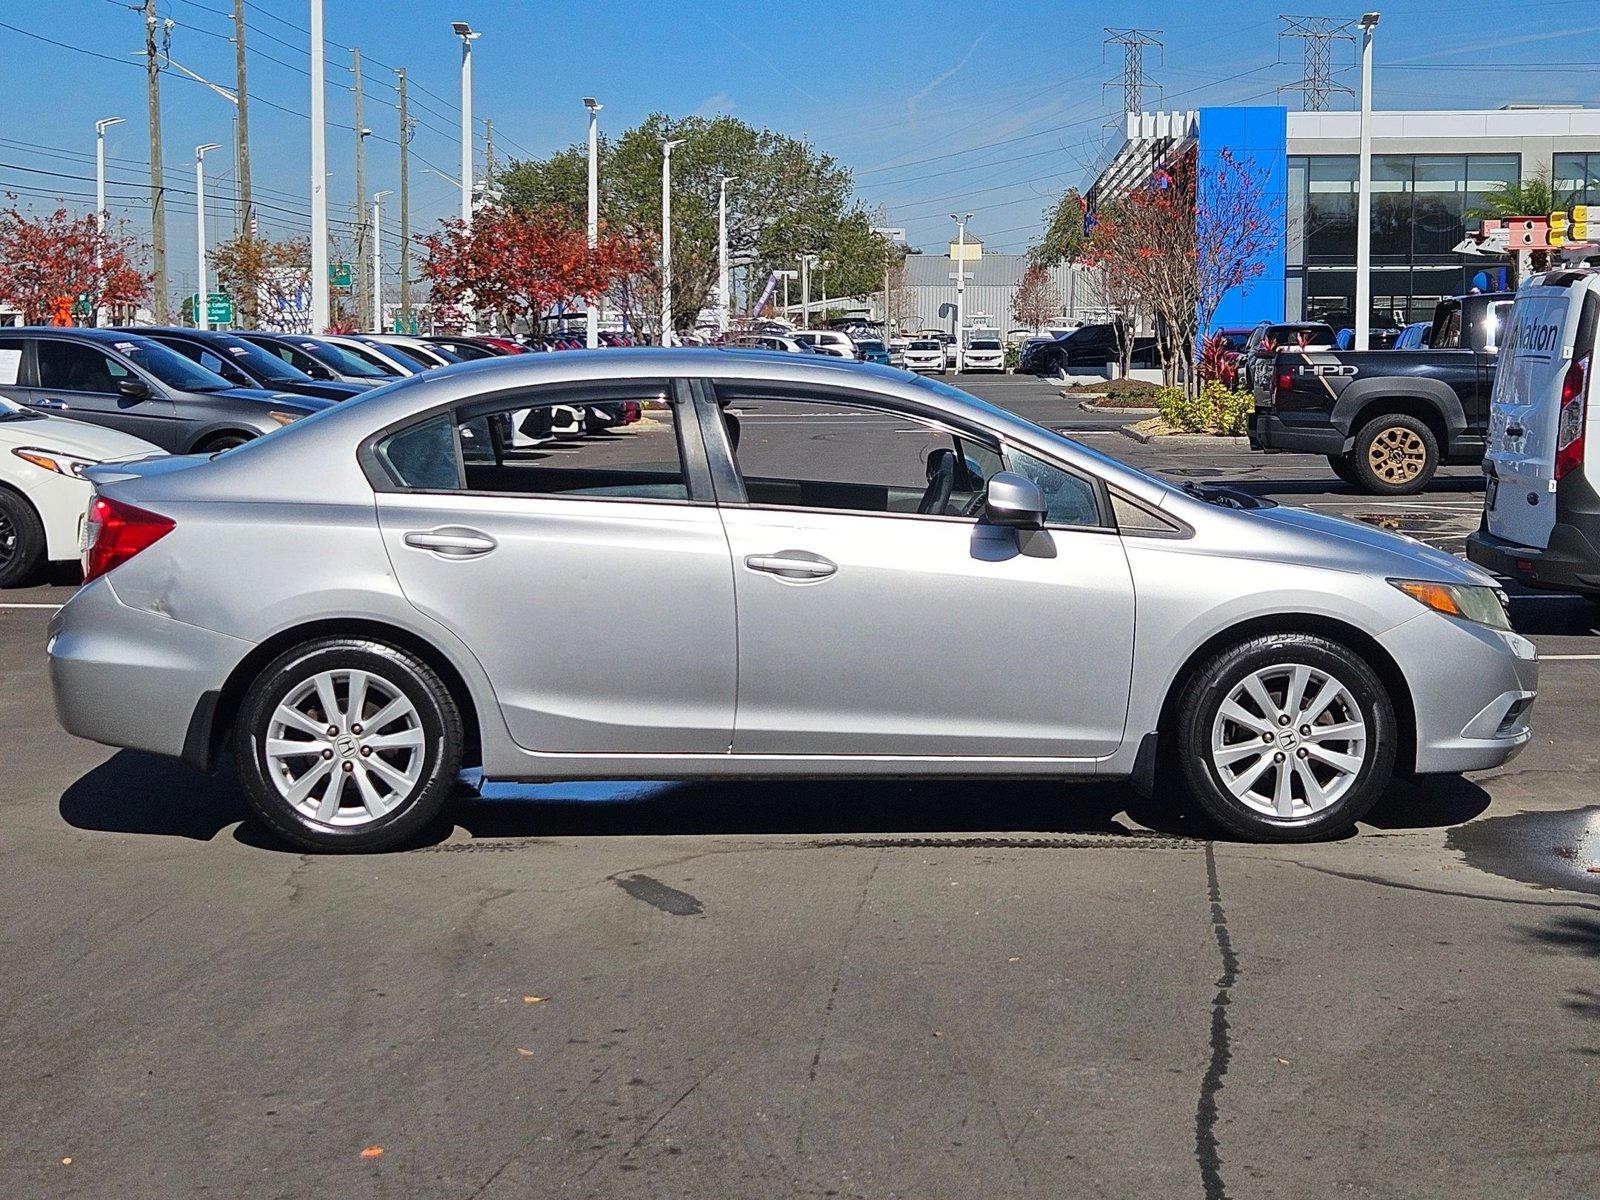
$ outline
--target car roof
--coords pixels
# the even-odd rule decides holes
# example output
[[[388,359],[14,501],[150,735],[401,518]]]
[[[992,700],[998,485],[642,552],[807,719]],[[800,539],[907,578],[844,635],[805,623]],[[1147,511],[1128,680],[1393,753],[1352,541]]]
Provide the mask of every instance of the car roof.
[[[131,337],[140,338],[145,335],[140,331],[125,329],[64,326],[10,326],[0,328],[0,336],[49,336],[70,338],[109,343],[127,340]]]

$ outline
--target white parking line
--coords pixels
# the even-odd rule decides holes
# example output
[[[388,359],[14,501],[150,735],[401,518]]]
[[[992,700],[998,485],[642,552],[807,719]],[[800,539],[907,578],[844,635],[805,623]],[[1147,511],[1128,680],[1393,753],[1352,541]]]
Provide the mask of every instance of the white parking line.
[[[1600,661],[1600,654],[1539,654],[1539,660],[1543,662],[1556,661]]]
[[[62,605],[56,604],[34,603],[0,603],[0,609],[25,609],[54,610],[59,609]]]

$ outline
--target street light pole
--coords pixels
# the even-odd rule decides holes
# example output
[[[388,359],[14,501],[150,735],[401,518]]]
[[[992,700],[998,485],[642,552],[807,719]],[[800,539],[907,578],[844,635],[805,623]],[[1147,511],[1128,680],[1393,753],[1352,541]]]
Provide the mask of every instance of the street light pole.
[[[598,236],[598,114],[603,107],[594,97],[586,97],[583,102],[589,114],[588,133],[587,190],[587,243],[591,253],[597,248]],[[594,350],[599,344],[599,296],[588,298],[586,317],[586,347]]]
[[[96,300],[101,286],[100,276],[103,270],[103,244],[107,220],[105,169],[105,132],[107,128],[123,122],[124,118],[112,117],[99,120],[95,122],[96,138],[97,188],[96,195],[96,228],[99,236],[96,249]],[[95,322],[97,326],[104,323],[105,309],[97,303],[95,311]]]
[[[324,333],[331,321],[330,286],[328,271],[328,234],[325,108],[325,54],[323,30],[323,0],[310,0],[310,59],[311,185],[310,206],[311,228],[310,281],[312,301],[311,333]]]
[[[372,208],[372,286],[373,298],[372,311],[374,331],[381,333],[384,329],[382,292],[381,207],[382,197],[391,194],[387,189],[374,192]]]
[[[1362,33],[1357,214],[1357,234],[1355,276],[1355,320],[1353,346],[1356,350],[1368,350],[1370,341],[1371,282],[1371,163],[1372,63],[1373,33],[1380,19],[1379,12],[1367,12],[1358,22]]]
[[[817,254],[808,252],[799,256],[802,299],[802,328],[810,329],[810,274],[812,266],[820,258]]]
[[[663,139],[661,143],[663,151],[662,170],[662,227],[661,346],[671,346],[673,337],[672,304],[671,202],[671,151],[683,143],[683,139]]]
[[[207,143],[195,147],[197,222],[197,290],[194,308],[194,324],[197,329],[203,330],[208,328],[207,298],[207,250],[204,171],[203,158],[208,151],[220,148],[218,143]]]
[[[951,214],[951,219],[957,222],[958,230],[958,243],[956,279],[957,310],[956,315],[956,371],[959,375],[964,367],[964,334],[965,230],[966,224],[971,218],[971,213],[961,215]]]
[[[461,100],[461,134],[460,219],[470,229],[472,218],[473,158],[472,77],[472,43],[482,36],[463,21],[456,21],[451,24],[454,31],[462,40],[462,52],[460,78]]]
[[[719,207],[718,212],[719,248],[718,327],[720,333],[726,334],[729,324],[729,296],[730,282],[727,219],[727,185],[737,180],[732,177],[722,177],[719,181]]]

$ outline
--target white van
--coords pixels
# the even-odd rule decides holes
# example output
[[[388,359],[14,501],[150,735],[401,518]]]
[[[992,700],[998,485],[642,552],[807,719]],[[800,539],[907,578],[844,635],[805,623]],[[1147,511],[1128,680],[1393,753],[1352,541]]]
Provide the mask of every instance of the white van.
[[[1484,515],[1479,530],[1467,540],[1470,560],[1532,587],[1600,595],[1600,427],[1597,338],[1600,333],[1600,269],[1563,269],[1530,278],[1518,290],[1502,346],[1491,398]],[[1589,440],[1597,442],[1593,452],[1586,452]]]

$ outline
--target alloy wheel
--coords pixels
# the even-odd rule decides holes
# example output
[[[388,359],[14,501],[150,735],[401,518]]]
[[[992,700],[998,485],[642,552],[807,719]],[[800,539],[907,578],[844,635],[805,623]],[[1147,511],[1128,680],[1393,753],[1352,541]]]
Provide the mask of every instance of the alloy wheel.
[[[1372,441],[1368,450],[1368,462],[1373,474],[1389,485],[1398,486],[1412,482],[1421,474],[1427,459],[1427,449],[1422,439],[1414,430],[1402,426],[1382,430]]]
[[[416,706],[396,685],[373,673],[357,669],[334,669],[317,673],[296,685],[273,710],[263,747],[266,773],[284,800],[303,815],[332,826],[359,826],[385,817],[412,794],[422,776],[426,755],[426,736]]]
[[[19,550],[19,534],[13,522],[4,513],[0,511],[0,570],[9,565],[15,558]]]
[[[1309,817],[1337,803],[1355,783],[1368,759],[1369,732],[1366,719],[1349,688],[1329,672],[1301,663],[1277,664],[1252,672],[1233,686],[1213,720],[1210,755],[1213,768],[1225,789],[1237,800],[1260,814],[1283,820]]]

